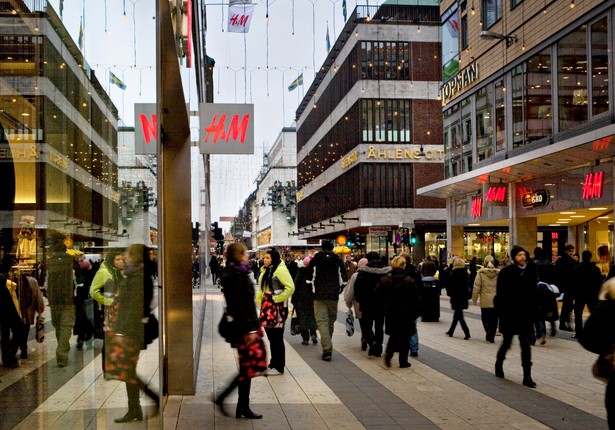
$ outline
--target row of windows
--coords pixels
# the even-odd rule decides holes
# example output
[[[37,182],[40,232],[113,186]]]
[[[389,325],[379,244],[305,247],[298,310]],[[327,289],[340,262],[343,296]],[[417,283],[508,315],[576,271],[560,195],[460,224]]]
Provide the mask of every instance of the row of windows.
[[[298,203],[297,210],[300,227],[318,222],[358,208],[414,208],[413,171],[413,165],[406,163],[388,164],[372,163],[370,164],[362,164],[357,168],[348,171],[334,181],[332,181]]]
[[[604,16],[587,25],[582,25],[551,46],[537,53],[498,79],[479,89],[476,93],[454,105],[444,111],[444,141],[446,153],[446,178],[472,170],[472,161],[481,162],[514,149],[576,127],[583,126],[609,112],[613,86],[609,84],[610,65],[608,61],[611,32],[608,17]],[[472,143],[477,150],[473,155]]]

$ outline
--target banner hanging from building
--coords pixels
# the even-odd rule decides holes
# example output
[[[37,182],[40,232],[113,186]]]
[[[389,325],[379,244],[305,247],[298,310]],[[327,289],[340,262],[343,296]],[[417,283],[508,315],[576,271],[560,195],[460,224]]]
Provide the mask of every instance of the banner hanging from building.
[[[155,103],[137,103],[134,105],[135,115],[135,154],[141,154],[156,155],[157,153],[158,136],[157,107]]]
[[[199,111],[200,127],[200,145],[201,153],[208,154],[254,154],[254,104],[201,103]]]
[[[240,1],[231,2],[229,6],[227,32],[248,33],[249,31],[251,21],[254,10],[255,4],[244,2],[240,0]]]

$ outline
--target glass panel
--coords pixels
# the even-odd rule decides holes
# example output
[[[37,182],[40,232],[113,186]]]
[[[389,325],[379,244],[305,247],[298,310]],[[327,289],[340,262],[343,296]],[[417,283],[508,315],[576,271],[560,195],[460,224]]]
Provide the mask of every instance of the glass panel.
[[[443,24],[442,37],[442,50],[443,72],[443,82],[447,81],[458,73],[459,69],[459,18],[456,9]]]
[[[591,26],[591,42],[592,92],[592,115],[597,115],[608,111],[609,107],[609,83],[608,76],[609,72],[608,51],[608,21],[606,16]]]
[[[495,117],[496,129],[496,152],[502,151],[506,149],[506,89],[503,81],[498,81],[495,85],[495,111],[496,119]]]
[[[493,87],[489,85],[477,92],[476,103],[476,113],[477,157],[477,161],[482,161],[491,158],[493,155],[493,128],[492,124],[493,92]]]
[[[487,29],[501,19],[502,15],[502,0],[482,0],[483,26],[484,29]]]
[[[117,45],[117,34],[103,40],[101,27],[85,25],[85,9],[91,18],[108,12],[102,2],[66,3],[63,13],[53,9],[57,1],[29,0],[3,3],[0,9],[0,277],[15,282],[19,310],[11,305],[15,318],[12,327],[2,326],[2,380],[13,380],[15,393],[2,392],[17,399],[29,393],[28,401],[2,413],[0,428],[108,427],[128,409],[123,372],[138,371],[139,378],[149,382],[149,395],[141,397],[136,378],[128,380],[138,395],[129,399],[136,419],[143,413],[149,427],[160,428],[161,416],[153,413],[160,372],[158,340],[146,344],[142,320],[151,310],[158,315],[158,288],[154,288],[157,236],[155,158],[135,154],[132,121],[134,94],[123,99],[125,93],[109,83],[110,68],[121,79],[126,68],[118,50],[100,48]],[[139,24],[140,42],[155,43],[155,21]],[[151,89],[156,71],[143,67],[136,81]],[[145,16],[155,15],[154,5],[142,3],[127,12]],[[36,312],[45,319],[40,325],[46,341],[36,342]],[[86,61],[84,43],[87,38],[91,63],[119,65],[91,68]],[[59,425],[58,416],[71,417],[68,422]],[[84,17],[78,39],[80,13]],[[10,341],[21,348],[6,348]],[[3,320],[10,310],[2,307]],[[113,352],[122,351],[121,361]]]
[[[584,25],[558,42],[558,60],[559,128],[563,131],[587,122],[588,118],[587,75],[587,26]]]

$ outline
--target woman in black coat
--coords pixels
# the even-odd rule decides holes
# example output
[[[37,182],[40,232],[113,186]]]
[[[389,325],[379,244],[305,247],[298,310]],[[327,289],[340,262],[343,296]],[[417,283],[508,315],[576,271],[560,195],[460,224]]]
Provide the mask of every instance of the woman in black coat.
[[[251,270],[248,264],[249,255],[246,247],[240,243],[233,243],[228,246],[226,253],[227,263],[222,274],[222,289],[226,302],[226,311],[236,325],[238,335],[232,346],[238,350],[239,364],[240,369],[239,373],[217,397],[215,402],[223,414],[227,416],[223,403],[225,398],[238,387],[239,397],[236,412],[236,418],[262,419],[262,415],[252,412],[249,406],[249,399],[251,384],[251,378],[261,375],[267,368],[267,359],[262,332],[256,311],[254,286],[249,276]]]
[[[411,335],[416,331],[415,322],[419,315],[421,306],[416,283],[406,272],[406,259],[402,256],[396,256],[391,263],[392,272],[382,278],[374,290],[375,294],[381,298],[384,306],[385,324],[385,332],[390,336],[386,347],[384,360],[387,367],[391,367],[391,360],[395,350],[399,350],[399,362],[400,368],[406,368],[411,366],[408,360],[408,355]]]
[[[454,311],[453,319],[450,328],[446,333],[449,337],[453,336],[457,323],[459,322],[465,334],[464,340],[470,339],[470,332],[463,315],[463,310],[468,309],[468,275],[464,260],[458,257],[453,260],[453,269],[447,279],[446,284],[447,293],[450,298],[451,307]]]
[[[312,257],[305,257],[304,261],[300,261],[298,271],[294,279],[295,287],[295,291],[292,297],[291,301],[295,309],[297,316],[303,345],[309,345],[310,335],[314,345],[318,343],[316,331],[317,327],[314,315],[314,308],[312,286],[306,282],[306,278],[309,271],[309,264]]]

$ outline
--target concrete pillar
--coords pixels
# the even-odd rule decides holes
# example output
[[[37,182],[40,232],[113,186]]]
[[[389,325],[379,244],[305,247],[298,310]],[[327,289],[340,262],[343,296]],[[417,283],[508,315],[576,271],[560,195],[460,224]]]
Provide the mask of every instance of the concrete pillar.
[[[464,246],[464,226],[453,226],[447,225],[447,238],[448,254],[449,258],[453,255],[461,257],[464,257],[465,253]]]
[[[509,245],[511,247],[517,245],[521,246],[529,252],[530,256],[533,255],[533,251],[537,245],[537,218],[533,217],[519,217],[516,210],[516,183],[509,183],[509,216],[510,220],[509,225],[510,238]]]

